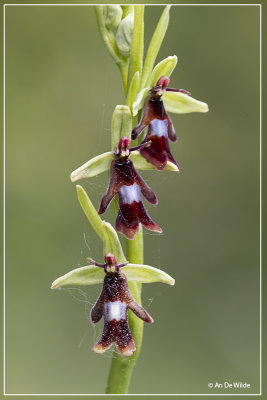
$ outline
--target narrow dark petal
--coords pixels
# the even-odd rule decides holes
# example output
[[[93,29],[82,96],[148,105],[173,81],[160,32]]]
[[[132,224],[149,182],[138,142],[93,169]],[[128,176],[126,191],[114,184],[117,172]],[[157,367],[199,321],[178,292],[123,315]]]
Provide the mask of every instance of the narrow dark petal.
[[[189,91],[182,89],[166,88],[166,91],[175,92],[179,92],[189,95],[191,95],[191,91],[190,93]]]
[[[140,150],[142,148],[149,147],[151,145],[151,141],[146,141],[148,142],[144,142],[136,146],[129,149],[130,152]]]
[[[102,264],[97,262],[91,258],[89,256],[87,259],[87,262],[93,265],[103,268],[107,265],[106,264]]]

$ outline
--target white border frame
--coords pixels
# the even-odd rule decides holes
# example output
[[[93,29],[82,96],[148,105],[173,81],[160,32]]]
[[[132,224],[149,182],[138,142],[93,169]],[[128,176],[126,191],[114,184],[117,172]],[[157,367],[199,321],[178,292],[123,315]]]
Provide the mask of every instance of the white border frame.
[[[260,393],[244,393],[240,394],[232,393],[211,393],[213,392],[202,394],[69,394],[65,393],[59,394],[52,394],[48,393],[44,394],[14,394],[5,392],[5,309],[6,311],[5,304],[5,8],[12,6],[83,6],[87,7],[101,4],[48,4],[3,4],[3,396],[80,396],[78,397],[86,396],[160,396],[215,396],[262,396],[262,4],[171,4],[175,6],[252,6],[260,8]],[[143,5],[158,6],[164,6],[168,3],[160,4],[145,4]]]

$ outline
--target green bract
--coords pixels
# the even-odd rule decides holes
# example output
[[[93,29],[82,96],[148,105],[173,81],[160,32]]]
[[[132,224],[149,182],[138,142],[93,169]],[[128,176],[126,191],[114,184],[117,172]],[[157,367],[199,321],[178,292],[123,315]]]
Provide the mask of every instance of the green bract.
[[[150,44],[148,48],[147,53],[144,64],[142,76],[141,81],[141,88],[148,86],[147,82],[151,73],[158,53],[165,35],[168,26],[169,20],[169,11],[171,6],[167,5],[164,10],[161,16],[152,38]]]
[[[141,77],[143,65],[144,38],[144,5],[134,5],[134,27],[131,45],[130,52],[129,64],[128,79],[128,88],[131,83],[133,76],[137,71]]]
[[[55,280],[52,284],[51,288],[56,289],[64,286],[77,285],[90,285],[103,283],[103,281],[105,274],[104,269],[94,266],[85,266],[73,270]],[[128,264],[127,266],[122,268],[122,272],[126,275],[128,281],[143,283],[147,283],[160,282],[171,285],[174,285],[175,281],[173,278],[163,271],[159,269],[149,266],[145,265],[133,264]]]
[[[129,107],[125,105],[117,105],[113,113],[111,125],[111,146],[113,151],[115,151],[116,147],[118,144],[121,138],[124,136],[130,137],[132,128],[132,123],[131,112]]]
[[[103,243],[103,253],[105,254],[110,252],[114,255],[119,263],[126,261],[117,233],[110,223],[102,220],[93,205],[89,197],[85,191],[81,186],[78,185],[76,186],[78,199],[83,210],[91,225]]]

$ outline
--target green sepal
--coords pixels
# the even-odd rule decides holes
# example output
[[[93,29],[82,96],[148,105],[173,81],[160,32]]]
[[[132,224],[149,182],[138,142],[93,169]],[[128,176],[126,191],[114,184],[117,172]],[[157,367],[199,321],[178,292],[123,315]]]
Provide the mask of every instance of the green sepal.
[[[132,121],[131,112],[129,107],[125,105],[117,105],[113,113],[111,125],[111,142],[112,150],[115,151],[116,147],[120,141],[121,137],[126,136],[130,138],[131,133],[132,129]]]
[[[93,158],[71,173],[71,181],[74,182],[84,178],[89,178],[98,175],[103,172],[107,171],[110,169],[110,165],[114,157],[113,153],[111,152],[107,152]]]
[[[168,92],[162,96],[163,100],[166,111],[174,113],[181,114],[195,112],[200,112],[204,113],[209,111],[208,106],[206,103],[199,101],[188,95],[182,93],[176,92]]]
[[[169,275],[163,271],[157,268],[148,265],[132,264],[131,263],[126,266],[122,268],[122,272],[126,275],[128,281],[132,281],[142,283],[148,283],[159,282],[171,285],[172,287],[175,283],[175,280]]]
[[[89,265],[75,269],[60,277],[55,280],[51,285],[51,289],[56,289],[64,286],[75,285],[90,285],[103,283],[103,281],[105,274],[104,269],[96,266]],[[126,277],[129,282],[150,283],[159,282],[171,285],[173,286],[175,284],[175,280],[165,272],[159,269],[146,265],[132,264],[128,264],[127,266],[122,268],[122,272],[126,275]]]
[[[145,170],[157,170],[154,166],[146,161],[142,156],[139,151],[134,151],[132,152],[131,153],[131,160],[133,163],[136,169]],[[179,172],[179,171],[178,167],[174,164],[168,161],[166,165],[165,170],[173,171],[175,172]]]
[[[51,289],[55,289],[60,288],[64,286],[75,285],[92,285],[102,283],[105,275],[104,269],[99,267],[93,266],[85,266],[73,270],[62,276],[56,279],[51,285]]]
[[[151,77],[149,80],[149,85],[146,85],[151,87],[155,86],[158,80],[161,76],[167,76],[169,78],[177,64],[177,57],[175,54],[174,56],[170,56],[166,58],[157,64],[154,68],[152,72]]]
[[[150,43],[145,60],[141,80],[141,88],[148,86],[147,83],[151,74],[154,64],[155,60],[157,56],[163,40],[168,26],[170,5],[167,5],[164,10],[161,16]]]

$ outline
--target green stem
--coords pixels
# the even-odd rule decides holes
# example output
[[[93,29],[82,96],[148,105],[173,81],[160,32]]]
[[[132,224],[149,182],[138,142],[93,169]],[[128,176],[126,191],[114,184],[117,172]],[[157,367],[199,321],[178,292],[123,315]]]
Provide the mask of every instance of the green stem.
[[[120,70],[121,75],[122,79],[125,96],[126,98],[127,94],[127,90],[128,74],[128,58],[127,60],[124,56],[123,59],[120,63],[117,64]]]
[[[108,394],[127,394],[132,372],[141,349],[143,330],[143,321],[137,317],[131,312],[129,312],[129,324],[132,335],[135,342],[136,350],[132,357],[123,357],[116,353],[114,354],[111,365],[106,392]],[[138,233],[133,240],[129,240],[125,239],[126,245],[126,258],[130,263],[143,264],[143,233],[141,224],[140,224]],[[135,300],[141,305],[141,284],[134,282],[129,282],[129,288]]]

